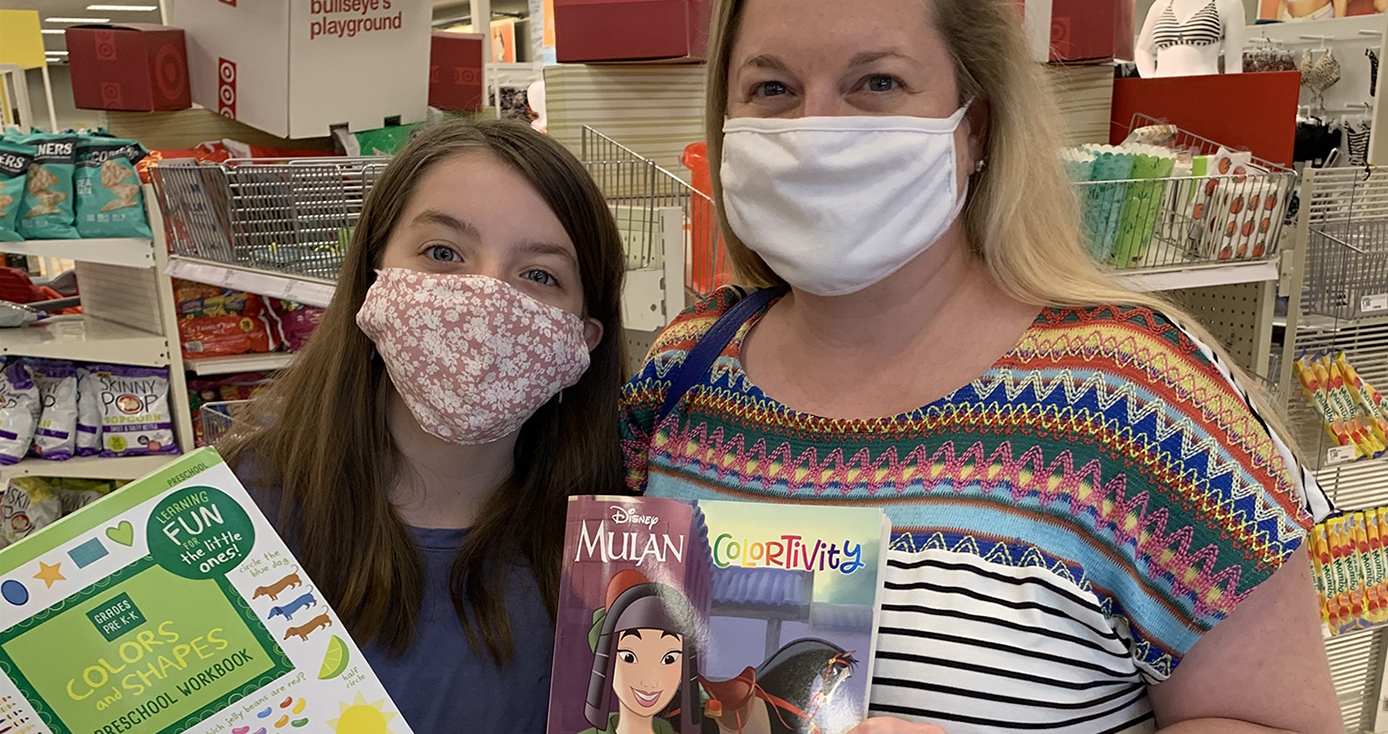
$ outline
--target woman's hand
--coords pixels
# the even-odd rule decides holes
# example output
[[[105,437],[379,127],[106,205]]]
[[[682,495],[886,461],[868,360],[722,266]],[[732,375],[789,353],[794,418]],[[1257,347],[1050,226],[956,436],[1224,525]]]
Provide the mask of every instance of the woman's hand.
[[[851,730],[847,734],[947,734],[943,728],[937,725],[909,722],[899,719],[887,717],[873,717],[865,720]]]

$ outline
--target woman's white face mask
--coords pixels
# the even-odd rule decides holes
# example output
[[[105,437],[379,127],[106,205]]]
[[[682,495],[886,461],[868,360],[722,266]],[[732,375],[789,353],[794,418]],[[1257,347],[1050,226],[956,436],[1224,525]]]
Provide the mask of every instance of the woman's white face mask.
[[[959,183],[955,134],[967,110],[967,105],[946,119],[902,116],[852,116],[783,118],[736,118],[725,121],[721,168],[724,207],[733,233],[794,288],[820,296],[848,295],[884,280],[937,242],[963,211],[967,191]]]

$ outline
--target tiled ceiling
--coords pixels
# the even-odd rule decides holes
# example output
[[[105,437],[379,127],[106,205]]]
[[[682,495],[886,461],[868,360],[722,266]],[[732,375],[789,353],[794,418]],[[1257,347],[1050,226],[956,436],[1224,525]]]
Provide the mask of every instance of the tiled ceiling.
[[[60,22],[49,22],[46,18],[88,18],[107,19],[111,22],[130,22],[159,23],[161,15],[157,9],[150,11],[127,11],[87,10],[92,5],[158,6],[161,0],[0,0],[0,10],[11,9],[38,10],[45,30],[59,31],[71,24]],[[435,19],[439,21],[453,20],[467,22],[471,13],[468,0],[433,0]],[[517,17],[528,13],[528,0],[492,0],[492,15],[502,17]],[[54,54],[49,60],[59,63],[64,62],[65,42],[61,32],[44,35],[45,50]]]

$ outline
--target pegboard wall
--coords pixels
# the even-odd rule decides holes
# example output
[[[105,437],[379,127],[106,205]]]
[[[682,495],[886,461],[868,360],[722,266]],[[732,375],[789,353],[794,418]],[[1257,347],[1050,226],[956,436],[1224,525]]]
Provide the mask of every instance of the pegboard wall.
[[[1272,289],[1268,283],[1249,283],[1180,290],[1170,293],[1171,298],[1191,313],[1224,347],[1237,364],[1254,374],[1266,377],[1270,350]]]
[[[627,350],[627,377],[635,376],[643,367],[648,353],[661,331],[642,331],[627,329],[625,333]]]

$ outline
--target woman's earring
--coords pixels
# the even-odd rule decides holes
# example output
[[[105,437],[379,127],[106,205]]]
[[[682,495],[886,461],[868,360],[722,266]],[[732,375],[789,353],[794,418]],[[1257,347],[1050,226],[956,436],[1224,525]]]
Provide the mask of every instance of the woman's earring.
[[[981,159],[977,162],[974,173],[977,174],[982,172],[985,168],[987,163],[986,159]]]

